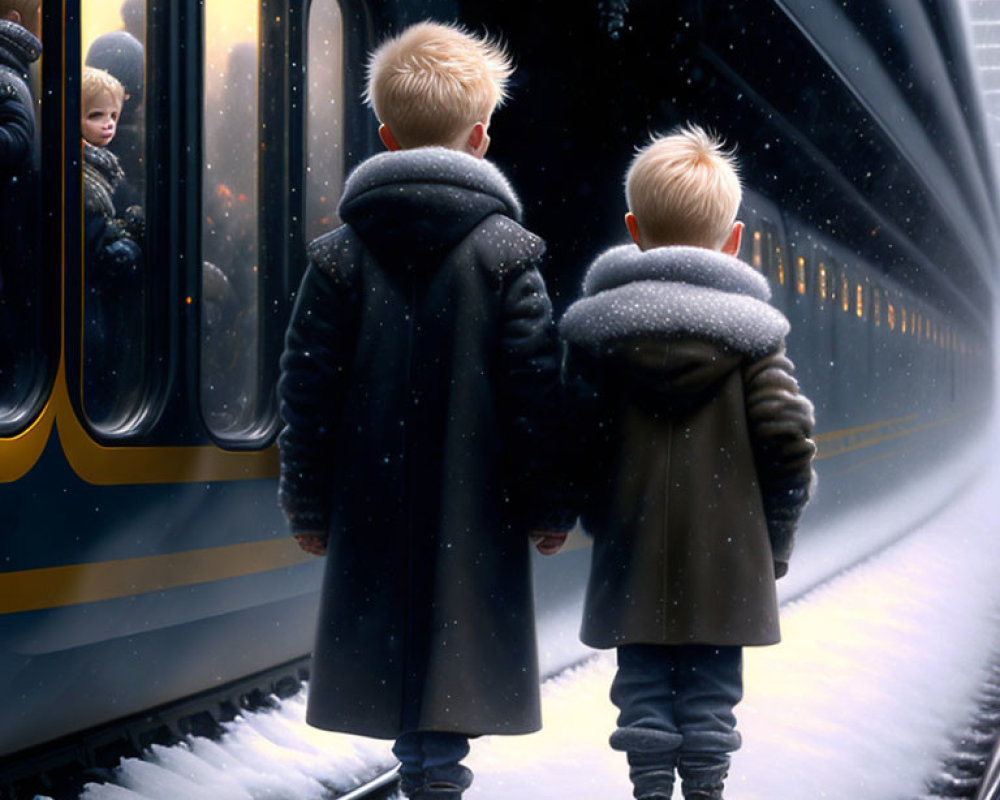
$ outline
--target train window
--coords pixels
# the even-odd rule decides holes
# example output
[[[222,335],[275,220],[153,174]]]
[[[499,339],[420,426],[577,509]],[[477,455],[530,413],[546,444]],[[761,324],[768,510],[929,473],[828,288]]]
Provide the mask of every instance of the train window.
[[[795,274],[795,280],[797,293],[803,296],[806,292],[806,261],[804,256],[800,256],[796,259]]]
[[[825,304],[828,298],[829,292],[829,283],[828,270],[826,265],[823,261],[819,261],[817,269],[817,283],[818,297],[821,305]]]
[[[890,331],[895,331],[896,327],[896,313],[894,304],[890,301],[887,305],[887,321]]]
[[[59,135],[51,126],[39,136],[39,131],[54,105],[43,110],[41,84],[42,52],[35,49],[34,36],[41,36],[40,10],[34,19],[19,20],[26,30],[25,36],[0,42],[0,63],[11,67],[4,71],[5,88],[14,92],[5,104],[10,110],[0,122],[0,217],[4,230],[0,240],[0,434],[5,435],[18,433],[28,425],[40,406],[40,384],[45,368],[45,356],[52,357],[58,326],[52,316],[52,297],[58,297],[58,285],[51,270],[42,227],[44,205],[43,174],[52,164],[42,156],[51,154],[49,142],[58,141]],[[27,71],[27,81],[17,77],[24,67]]]
[[[840,298],[841,308],[844,312],[848,312],[850,309],[851,300],[850,291],[850,285],[846,270],[842,270],[840,277]]]
[[[901,306],[900,309],[900,319],[901,333],[905,335],[908,331],[908,318],[906,308]]]
[[[786,281],[786,275],[785,264],[783,254],[780,246],[776,245],[774,249],[775,262],[779,284],[784,285]]]
[[[751,265],[759,271],[763,270],[763,257],[762,253],[763,239],[762,231],[756,230],[753,234],[752,240],[751,257]]]
[[[204,42],[202,210],[202,293],[201,390],[202,410],[209,429],[217,436],[238,437],[252,429],[261,413],[260,317],[259,312],[260,277],[259,272],[260,255],[258,235],[259,127],[258,77],[259,73],[259,3],[254,0],[204,0]]]
[[[876,327],[881,327],[881,300],[880,291],[877,287],[873,289],[872,298],[872,314],[874,321]]]
[[[338,225],[337,206],[342,187],[344,162],[342,143],[344,97],[342,23],[339,5],[335,0],[313,0],[310,9],[307,49],[307,124],[305,216],[305,233],[307,242]]]
[[[80,85],[80,115],[83,197],[83,291],[82,398],[85,415],[96,428],[107,433],[125,431],[134,425],[144,408],[153,361],[151,354],[150,274],[147,267],[144,217],[146,177],[144,115],[145,72],[144,35],[145,1],[111,4],[96,0],[85,0],[81,5],[81,21],[83,62]]]
[[[864,296],[864,287],[860,283],[856,285],[855,312],[856,316],[860,319],[864,318],[865,311]]]

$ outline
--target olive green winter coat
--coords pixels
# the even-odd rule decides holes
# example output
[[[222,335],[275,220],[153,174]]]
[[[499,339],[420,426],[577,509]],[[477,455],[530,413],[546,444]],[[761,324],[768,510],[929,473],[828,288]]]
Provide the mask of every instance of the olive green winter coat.
[[[606,252],[587,272],[584,298],[570,307],[560,326],[570,345],[568,369],[576,399],[583,526],[595,539],[581,638],[589,645],[603,648],[635,643],[664,644],[764,645],[780,639],[775,579],[786,571],[796,522],[808,498],[812,476],[812,405],[800,394],[783,347],[788,321],[767,303],[769,292],[765,279],[737,259],[700,248],[668,247],[643,252],[626,246]]]

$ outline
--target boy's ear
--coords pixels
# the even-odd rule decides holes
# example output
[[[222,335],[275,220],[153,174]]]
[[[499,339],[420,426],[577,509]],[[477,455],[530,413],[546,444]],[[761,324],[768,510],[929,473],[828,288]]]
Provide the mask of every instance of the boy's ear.
[[[19,11],[12,9],[3,15],[2,19],[12,22],[16,24],[22,24],[22,19]]]
[[[483,157],[490,143],[490,139],[487,133],[486,126],[483,122],[479,121],[474,124],[469,134],[467,141],[467,149],[470,154],[477,157]]]
[[[640,244],[639,237],[639,232],[637,220],[632,212],[628,212],[625,216],[625,222],[630,235],[634,242],[638,245]]]
[[[742,222],[737,221],[734,225],[732,230],[721,248],[721,252],[736,257],[739,251],[744,227]]]
[[[378,130],[378,135],[388,151],[397,151],[402,149],[391,130],[385,124],[381,124]]]

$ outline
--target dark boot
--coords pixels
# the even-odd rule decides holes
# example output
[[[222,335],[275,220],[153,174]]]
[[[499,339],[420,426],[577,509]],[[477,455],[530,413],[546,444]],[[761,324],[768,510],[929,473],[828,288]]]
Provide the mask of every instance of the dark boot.
[[[452,783],[442,781],[426,784],[409,795],[410,800],[461,800],[463,791],[462,787]]]
[[[461,800],[463,791],[469,787],[473,780],[473,772],[462,764],[452,764],[426,770],[423,775],[424,783],[408,796],[413,800]]]
[[[730,757],[726,752],[717,754],[697,755],[683,754],[679,756],[677,769],[682,781],[682,789],[685,800],[723,800],[723,784],[728,772]]]
[[[677,733],[648,728],[627,727],[616,729],[608,741],[613,749],[626,752],[634,795],[637,800],[669,800],[673,790],[678,750],[682,737]]]

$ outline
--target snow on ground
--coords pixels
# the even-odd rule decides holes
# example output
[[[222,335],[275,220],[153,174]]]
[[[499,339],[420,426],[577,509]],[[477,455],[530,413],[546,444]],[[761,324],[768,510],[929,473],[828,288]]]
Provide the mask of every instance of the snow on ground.
[[[919,531],[834,581],[782,608],[782,644],[745,650],[745,699],[736,710],[745,745],[734,757],[726,794],[727,800],[912,800],[924,793],[923,782],[949,747],[949,735],[970,715],[986,664],[1000,645],[1000,521],[1000,466],[991,466],[947,512],[925,523]],[[614,655],[603,653],[583,666],[545,684],[544,731],[529,737],[476,741],[469,762],[478,778],[467,796],[472,800],[530,797],[534,800],[627,800],[631,795],[624,756],[607,748],[606,740],[615,723],[615,710],[606,697],[614,671]]]
[[[986,663],[1000,644],[1000,544],[998,516],[1000,465],[991,465],[947,511],[924,524],[918,532],[830,583],[782,607],[782,644],[746,650],[745,700],[736,710],[745,747],[735,756],[726,795],[729,800],[912,800],[922,794],[922,782],[949,747],[949,735],[970,714]],[[179,747],[155,749],[145,761],[129,760],[120,766],[118,785],[89,785],[82,800],[320,800],[332,786],[348,789],[392,762],[388,744],[312,730],[304,722],[304,692],[274,710],[237,719],[219,743],[196,738]],[[488,737],[474,741],[468,764],[477,775],[468,800],[627,800],[631,795],[624,758],[605,744],[615,724],[615,710],[607,698],[614,667],[613,653],[603,653],[545,683],[543,690],[544,731],[525,737]],[[1000,437],[993,435],[988,453],[1000,453]]]

